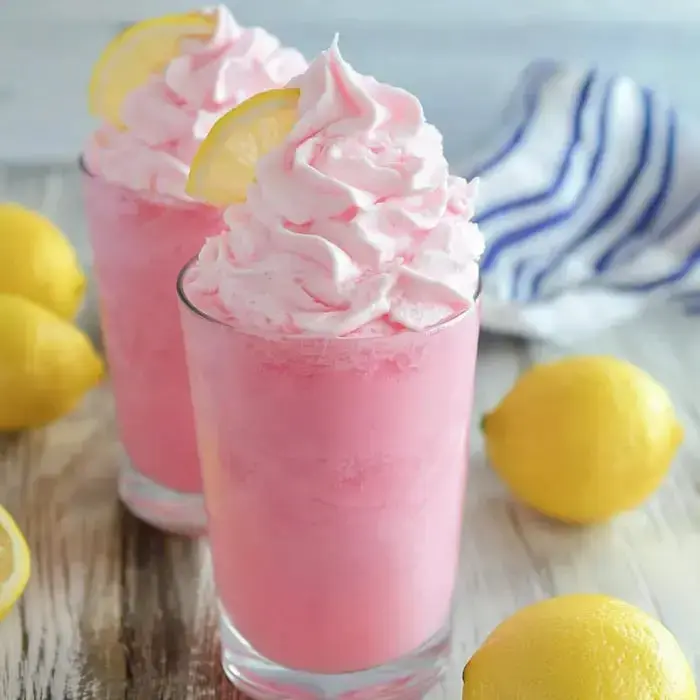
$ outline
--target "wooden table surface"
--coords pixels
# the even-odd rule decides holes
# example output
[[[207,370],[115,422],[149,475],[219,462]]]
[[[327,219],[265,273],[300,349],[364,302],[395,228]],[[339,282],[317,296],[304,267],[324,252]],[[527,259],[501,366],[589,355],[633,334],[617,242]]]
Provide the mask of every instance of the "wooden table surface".
[[[179,700],[243,698],[224,679],[219,666],[216,620],[207,544],[164,535],[134,519],[117,504],[115,476],[118,447],[109,385],[93,391],[73,414],[43,430],[0,438],[0,500],[16,517],[27,537],[33,555],[33,573],[23,600],[0,625],[0,699],[5,700],[113,700]],[[471,653],[498,622],[518,608],[539,598],[574,591],[599,591],[624,598],[658,616],[677,636],[696,669],[700,671],[700,430],[700,376],[697,351],[700,321],[659,318],[611,331],[572,348],[557,348],[501,338],[483,337],[478,364],[475,426],[481,412],[494,405],[529,363],[572,352],[605,352],[627,358],[654,374],[671,392],[686,430],[686,440],[670,476],[656,495],[643,507],[601,527],[578,529],[553,524],[514,502],[484,462],[481,439],[475,429],[457,610],[454,664],[444,683],[430,695],[430,700],[460,698],[460,670]],[[86,250],[77,174],[74,168],[0,169],[0,199],[14,199],[43,210],[70,234],[82,252]],[[97,325],[93,292],[81,320],[94,334]]]

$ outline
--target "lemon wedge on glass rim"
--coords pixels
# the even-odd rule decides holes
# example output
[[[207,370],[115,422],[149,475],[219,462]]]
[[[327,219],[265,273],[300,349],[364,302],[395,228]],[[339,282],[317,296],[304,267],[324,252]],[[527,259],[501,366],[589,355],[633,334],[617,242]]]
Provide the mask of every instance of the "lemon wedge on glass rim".
[[[219,119],[201,144],[192,162],[186,189],[187,194],[196,199],[220,207],[245,201],[248,187],[255,180],[255,167],[260,158],[282,143],[297,122],[300,91],[296,88],[280,88],[259,93],[239,104]]]
[[[24,537],[18,526],[8,511],[0,506],[0,619],[4,618],[14,605],[22,594],[27,584],[30,573],[30,555],[28,546]]]
[[[145,84],[151,76],[161,73],[170,61],[180,55],[182,41],[189,39],[207,39],[212,36],[216,26],[216,15],[195,12],[163,16],[139,22],[130,26],[115,36],[103,51],[94,66],[89,85],[89,108],[91,113],[118,128],[123,128],[121,108],[125,98],[135,89]]]

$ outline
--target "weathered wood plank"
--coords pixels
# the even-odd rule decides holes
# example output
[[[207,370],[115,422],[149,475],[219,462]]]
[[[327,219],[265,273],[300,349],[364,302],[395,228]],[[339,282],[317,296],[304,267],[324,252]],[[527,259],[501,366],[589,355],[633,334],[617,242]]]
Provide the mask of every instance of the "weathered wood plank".
[[[105,389],[94,392],[77,412],[46,429],[3,438],[0,453],[0,499],[16,517],[27,538],[32,554],[32,576],[22,602],[0,626],[0,697],[36,699],[92,697],[121,698],[124,690],[125,668],[121,631],[122,609],[120,511],[114,497],[115,486],[113,424],[110,402],[104,400]]]

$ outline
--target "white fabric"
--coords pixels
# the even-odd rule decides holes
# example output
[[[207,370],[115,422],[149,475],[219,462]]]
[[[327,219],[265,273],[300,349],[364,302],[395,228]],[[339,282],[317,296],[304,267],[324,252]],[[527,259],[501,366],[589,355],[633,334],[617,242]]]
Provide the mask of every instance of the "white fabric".
[[[465,175],[480,179],[477,219],[488,241],[482,264],[482,305],[485,329],[557,341],[570,341],[645,312],[651,305],[666,304],[670,311],[693,312],[700,310],[700,132],[695,125],[684,121],[662,98],[628,79],[545,61],[531,65],[523,74],[497,136]]]

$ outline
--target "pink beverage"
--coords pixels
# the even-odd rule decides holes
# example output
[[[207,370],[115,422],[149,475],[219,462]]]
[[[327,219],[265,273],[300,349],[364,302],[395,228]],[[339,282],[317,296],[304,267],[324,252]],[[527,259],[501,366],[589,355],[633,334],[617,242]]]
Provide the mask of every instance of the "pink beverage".
[[[225,210],[226,231],[206,242],[197,258],[184,269],[178,286],[217,589],[220,601],[223,666],[230,680],[260,700],[418,698],[439,679],[450,653],[450,613],[458,565],[469,424],[479,324],[476,297],[483,238],[472,219],[474,187],[449,173],[438,131],[426,122],[416,97],[357,73],[341,57],[335,42],[290,86],[298,89],[297,120],[289,133],[257,163],[246,201]]]
[[[206,205],[174,200],[168,201],[109,182],[85,172],[83,179],[88,229],[93,252],[95,277],[99,291],[102,327],[115,399],[118,425],[126,456],[120,468],[120,497],[135,514],[154,525],[179,532],[196,534],[205,527],[201,480],[182,337],[173,285],[183,261],[192,256],[201,245],[203,236],[217,234],[222,228],[220,211]]]
[[[258,337],[219,323],[184,305],[183,318],[206,489],[210,537],[221,604],[224,663],[233,680],[254,697],[300,698],[299,686],[309,687],[312,697],[342,697],[328,692],[333,683],[375,697],[407,697],[429,688],[439,674],[449,652],[450,614],[458,564],[463,498],[467,466],[467,443],[478,333],[478,317],[474,309],[430,333],[405,332],[387,337],[323,339]],[[274,664],[295,670],[275,681]],[[388,668],[388,681],[368,670]]]
[[[104,114],[104,124],[89,138],[84,157],[85,200],[102,311],[105,343],[112,375],[119,429],[127,457],[120,468],[119,493],[126,506],[143,520],[167,530],[197,535],[205,526],[205,512],[174,283],[181,266],[198,251],[206,237],[218,234],[223,226],[220,209],[193,201],[185,191],[191,161],[205,135],[219,116],[258,91],[279,87],[306,68],[306,62],[299,52],[281,46],[277,39],[262,29],[240,27],[224,5],[183,16],[179,54],[159,61],[156,74],[145,68],[141,76],[130,75],[135,86],[122,102],[117,126],[113,114]],[[99,63],[92,84],[109,83],[109,71],[120,72],[113,59]],[[150,25],[152,29],[156,46],[162,32]],[[188,34],[196,24],[196,35]],[[104,64],[108,75],[101,77]]]

